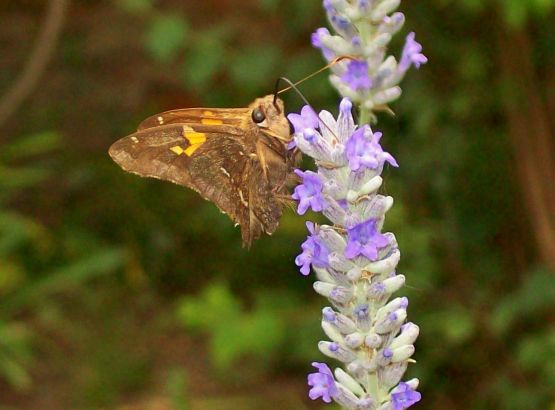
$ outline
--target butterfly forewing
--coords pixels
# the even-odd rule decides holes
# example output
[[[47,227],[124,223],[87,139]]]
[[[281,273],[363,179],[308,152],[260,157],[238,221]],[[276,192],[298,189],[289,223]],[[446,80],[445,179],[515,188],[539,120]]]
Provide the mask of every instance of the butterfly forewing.
[[[138,131],[149,128],[157,127],[162,125],[175,124],[188,124],[211,125],[224,125],[240,127],[248,114],[249,110],[241,108],[227,109],[187,108],[167,111],[150,117],[141,122],[138,127]]]

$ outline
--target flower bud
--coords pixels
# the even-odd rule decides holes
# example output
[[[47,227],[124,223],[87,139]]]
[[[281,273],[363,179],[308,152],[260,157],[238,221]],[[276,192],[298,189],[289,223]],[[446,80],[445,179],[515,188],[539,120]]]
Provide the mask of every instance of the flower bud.
[[[331,227],[323,224],[320,228],[319,236],[326,246],[332,252],[342,253],[346,246],[346,242],[345,238],[341,235],[334,229]]]
[[[393,340],[390,344],[390,348],[395,349],[405,345],[412,345],[418,337],[419,333],[419,327],[413,323],[410,322],[405,324],[401,327],[401,333],[396,337]]]
[[[359,196],[359,192],[353,190],[349,190],[346,197],[347,201],[351,203],[355,203],[358,200]]]
[[[407,361],[402,362],[390,364],[378,370],[378,375],[380,382],[384,389],[388,390],[392,388],[398,384],[401,380],[406,370],[408,365]]]
[[[396,34],[403,26],[405,21],[405,17],[403,13],[397,12],[392,15],[384,17],[382,24],[381,23],[379,27],[378,32],[386,32],[392,35]]]
[[[336,283],[335,279],[333,277],[327,269],[322,268],[312,265],[312,268],[315,273],[317,278],[319,281],[333,285],[337,284]]]
[[[371,326],[371,319],[369,315],[369,310],[368,304],[360,304],[355,307],[353,311],[353,315],[359,329],[365,332],[369,330]]]
[[[345,409],[354,410],[358,409],[358,401],[359,401],[358,397],[345,386],[341,383],[336,382],[336,386],[338,390],[338,394],[333,397],[334,401],[336,402]]]
[[[381,347],[383,341],[382,337],[375,333],[371,333],[366,336],[365,341],[365,345],[370,348],[375,349],[377,349]]]
[[[366,375],[366,370],[362,365],[360,361],[361,360],[356,360],[349,363],[346,367],[346,368],[350,375],[351,375],[360,380],[364,380],[364,376]]]
[[[340,368],[336,368],[334,372],[337,381],[346,387],[355,394],[360,396],[364,394],[364,390],[358,382],[346,372]]]
[[[356,325],[351,319],[344,315],[340,313],[335,312],[331,307],[327,307],[323,309],[323,319],[335,326],[342,334],[347,334],[352,333],[356,331]]]
[[[344,339],[345,344],[350,348],[355,349],[359,347],[364,343],[365,337],[364,335],[358,332],[357,332],[346,335]]]
[[[347,272],[354,267],[354,263],[349,260],[343,256],[343,253],[331,252],[328,258],[329,263],[332,268],[341,272]]]
[[[400,258],[400,252],[398,249],[394,249],[386,258],[373,262],[369,262],[365,267],[365,269],[373,273],[382,274],[386,274],[395,270],[399,262]]]
[[[327,206],[324,208],[323,213],[329,220],[338,225],[345,225],[346,213],[345,209],[344,209],[334,200],[328,202]]]
[[[385,294],[386,296],[385,286],[383,282],[377,282],[372,283],[368,288],[367,293],[367,294],[369,298],[375,300],[380,300]]]
[[[386,293],[390,294],[395,292],[401,288],[405,283],[405,276],[401,274],[400,274],[384,280],[383,283],[385,290]],[[398,254],[398,250],[393,252],[392,255],[397,252]]]
[[[313,286],[316,292],[323,296],[328,298],[333,301],[341,304],[345,304],[351,300],[353,296],[352,290],[341,286],[336,286],[332,284],[319,281],[316,281]]]
[[[367,396],[361,398],[358,403],[358,409],[365,410],[374,410],[376,405],[376,400],[375,402],[374,398],[369,395],[365,395]]]
[[[393,312],[401,308],[406,308],[408,305],[408,298],[404,297],[399,297],[392,300],[384,306],[377,311],[376,317],[376,321],[380,321],[384,319],[388,315]]]
[[[359,193],[361,196],[376,192],[381,186],[383,182],[383,180],[381,176],[375,176],[372,178],[360,188]]]
[[[418,378],[414,378],[410,380],[405,383],[413,390],[416,390],[418,388],[419,384],[419,380]]]
[[[377,105],[387,104],[394,101],[400,97],[402,92],[400,87],[395,86],[382,91],[375,94],[373,99],[373,103]]]
[[[394,363],[405,361],[411,357],[414,353],[416,348],[412,345],[406,345],[404,346],[403,346],[393,350],[393,354],[391,358],[391,362]]]
[[[375,329],[376,333],[380,334],[384,334],[392,332],[401,326],[401,325],[405,320],[407,316],[406,308],[400,308],[384,317],[380,320],[376,322]]]
[[[325,355],[329,357],[333,358],[345,363],[348,363],[356,359],[356,354],[350,350],[347,349],[340,344],[335,342],[321,341],[318,345],[319,350]]]
[[[324,320],[323,320],[321,324],[322,328],[331,341],[338,343],[342,343],[344,342],[342,334],[341,334],[337,328],[330,323]]]
[[[375,8],[371,14],[371,19],[375,22],[379,22],[383,20],[387,15],[395,10],[399,7],[401,0],[384,0]]]

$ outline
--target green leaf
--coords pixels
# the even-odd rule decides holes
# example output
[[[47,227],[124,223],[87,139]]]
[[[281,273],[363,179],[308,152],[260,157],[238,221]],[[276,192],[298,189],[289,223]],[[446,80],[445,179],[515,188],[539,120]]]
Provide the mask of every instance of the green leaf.
[[[260,9],[266,12],[270,12],[275,13],[278,9],[279,6],[281,2],[281,0],[258,0],[258,2]]]
[[[525,22],[528,17],[528,13],[529,11],[527,1],[523,0],[505,0],[505,5],[504,9],[505,19],[508,24],[513,27],[521,27]]]
[[[28,307],[42,296],[76,287],[85,281],[95,277],[106,275],[123,266],[125,259],[125,253],[119,249],[107,249],[94,252],[88,256],[83,257],[64,267],[49,273],[45,273],[41,278],[23,287],[17,292],[0,302],[0,311],[3,315],[12,314],[22,309]]]
[[[166,383],[166,390],[172,404],[171,408],[177,410],[186,410],[190,408],[189,403],[189,396],[187,392],[188,384],[188,379],[187,372],[181,368],[175,368],[170,371]]]
[[[226,284],[220,283],[215,283],[208,286],[198,297],[183,297],[179,303],[177,312],[178,316],[186,326],[194,329],[203,330],[211,329],[218,326],[221,322],[226,323],[233,322],[241,313],[241,306]]]
[[[171,15],[167,14],[154,17],[148,27],[145,39],[145,46],[147,50],[152,56],[156,60],[163,63],[169,63],[175,60],[179,52],[183,50],[189,28],[188,23],[184,18],[178,15]]]
[[[500,335],[510,330],[514,322],[522,318],[537,316],[540,311],[544,309],[547,310],[551,307],[555,298],[555,282],[553,279],[553,274],[547,270],[539,270],[530,273],[524,284],[516,292],[501,299],[492,313],[490,320],[491,328]]]
[[[230,68],[232,78],[235,83],[245,90],[245,93],[252,94],[256,93],[259,89],[269,89],[277,75],[276,69],[279,65],[280,55],[280,50],[276,47],[268,44],[263,46],[245,48],[242,52],[235,55]]]
[[[546,384],[552,386],[555,381],[555,362],[550,359],[555,357],[555,328],[547,329],[545,333],[532,335],[523,339],[517,347],[517,359],[519,364],[526,370],[534,373],[540,377]]]
[[[224,62],[226,57],[225,51],[222,42],[211,36],[202,37],[202,38],[192,46],[188,53],[183,65],[183,80],[186,88],[196,90],[201,90],[205,89],[213,78],[221,68],[225,66]]]
[[[437,332],[439,337],[451,345],[456,344],[460,345],[470,339],[475,332],[475,324],[470,312],[462,307],[458,306],[454,306],[445,310],[431,314],[427,319],[430,329],[435,328],[434,332]]]
[[[0,212],[0,255],[8,255],[13,252],[19,247],[29,242],[37,242],[45,239],[47,233],[43,226],[42,226],[33,220],[11,212]]]
[[[59,147],[61,140],[61,134],[54,131],[47,131],[22,137],[21,137],[5,146],[0,151],[0,159],[7,161],[46,153]]]
[[[0,375],[17,390],[22,391],[28,390],[31,385],[31,379],[28,368],[32,360],[32,354],[30,340],[31,335],[28,329],[25,325],[15,322],[7,323],[0,321]]]
[[[472,12],[476,12],[475,13],[483,11],[485,7],[485,5],[483,0],[465,0],[462,4],[465,8]]]
[[[48,178],[52,172],[44,168],[36,167],[4,167],[0,166],[0,189],[21,189],[34,186]]]
[[[129,13],[134,14],[143,14],[151,10],[153,6],[153,0],[117,0],[117,4],[120,8]]]

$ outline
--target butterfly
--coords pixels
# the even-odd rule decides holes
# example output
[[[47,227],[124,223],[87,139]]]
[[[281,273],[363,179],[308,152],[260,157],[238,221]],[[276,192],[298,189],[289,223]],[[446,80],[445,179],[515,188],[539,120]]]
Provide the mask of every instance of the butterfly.
[[[145,177],[150,177],[168,181],[193,189],[206,199],[213,202],[218,208],[240,226],[243,245],[248,247],[264,233],[271,234],[277,229],[284,207],[290,202],[290,191],[295,179],[293,170],[300,160],[300,151],[287,149],[293,134],[292,127],[285,114],[283,102],[275,94],[256,99],[246,108],[187,108],[168,111],[150,117],[141,122],[136,132],[115,142],[109,149],[109,155],[123,170]]]

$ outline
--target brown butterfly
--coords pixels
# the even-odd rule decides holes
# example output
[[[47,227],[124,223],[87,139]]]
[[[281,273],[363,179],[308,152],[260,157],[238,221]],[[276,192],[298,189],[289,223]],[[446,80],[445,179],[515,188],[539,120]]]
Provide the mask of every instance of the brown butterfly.
[[[289,150],[288,145],[291,140],[291,126],[285,115],[283,102],[273,94],[257,99],[246,108],[229,109],[195,108],[172,110],[148,118],[139,125],[137,132],[119,140],[110,147],[109,153],[113,160],[125,170],[146,177],[151,177],[169,181],[194,189],[206,199],[211,201],[241,227],[243,245],[248,246],[263,233],[271,234],[277,229],[284,206],[290,201],[290,185],[292,180],[292,171],[300,156],[299,152]]]

